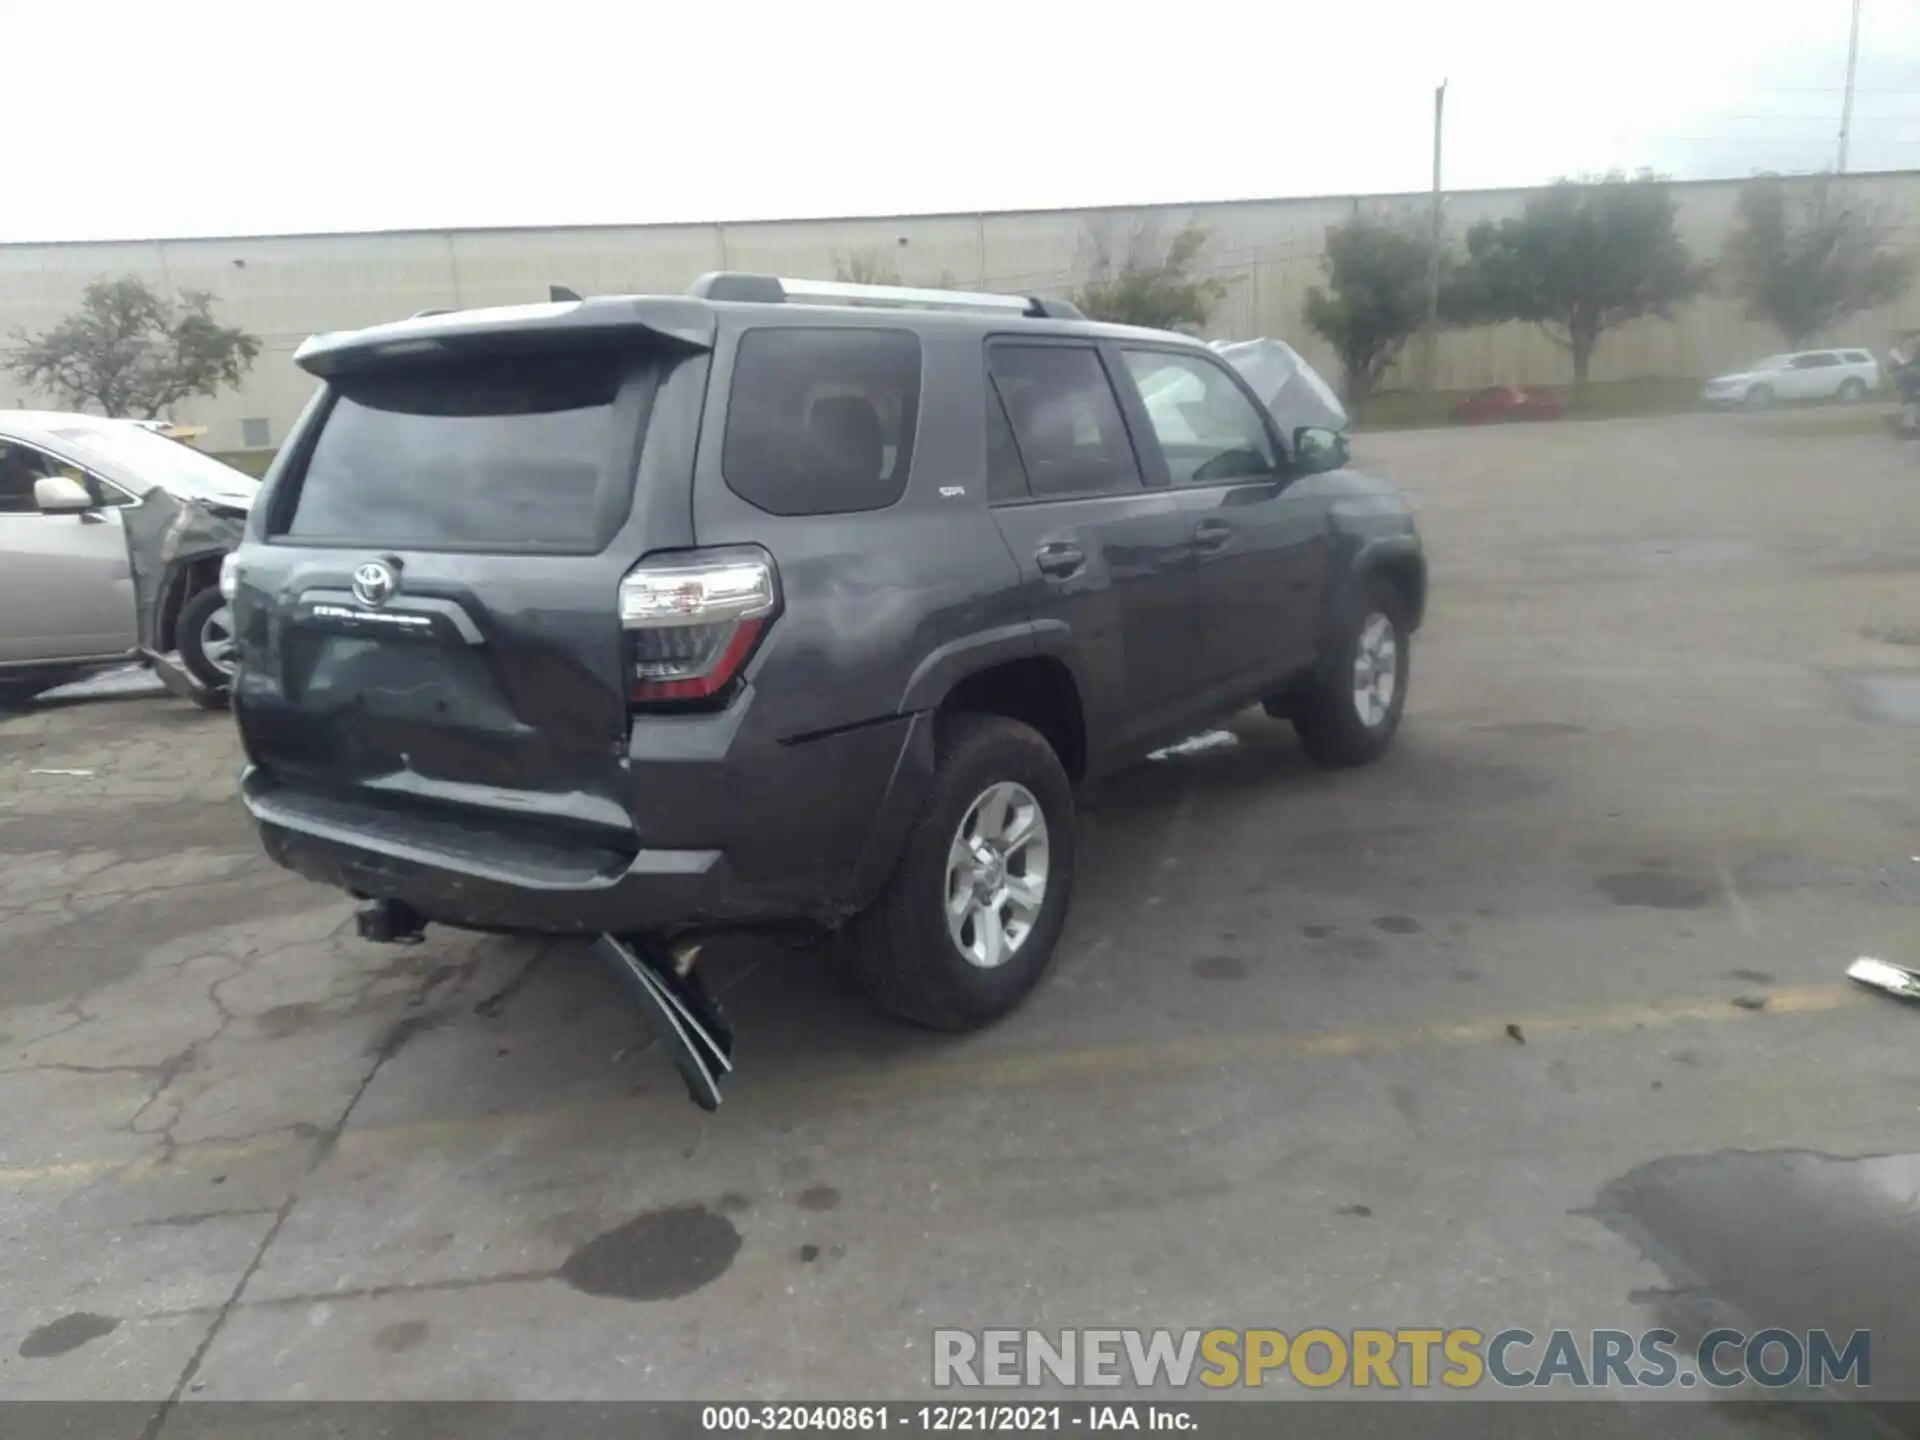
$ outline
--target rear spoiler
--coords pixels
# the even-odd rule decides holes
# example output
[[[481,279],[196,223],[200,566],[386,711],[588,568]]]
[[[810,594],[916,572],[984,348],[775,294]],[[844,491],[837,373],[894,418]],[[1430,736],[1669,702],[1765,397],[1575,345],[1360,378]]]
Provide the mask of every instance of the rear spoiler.
[[[712,349],[716,329],[713,311],[699,300],[670,297],[608,297],[448,312],[426,312],[405,320],[356,330],[310,336],[295,352],[294,362],[310,374],[323,378],[355,369],[379,368],[413,359],[518,352],[589,340],[616,341],[625,337],[692,351]]]

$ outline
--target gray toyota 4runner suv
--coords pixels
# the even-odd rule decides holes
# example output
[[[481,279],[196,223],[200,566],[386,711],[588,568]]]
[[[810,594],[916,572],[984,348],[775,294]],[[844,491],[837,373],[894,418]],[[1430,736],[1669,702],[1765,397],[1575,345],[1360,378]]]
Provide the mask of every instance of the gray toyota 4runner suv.
[[[847,964],[880,1008],[914,1023],[960,1031],[1001,1017],[1035,987],[1065,926],[1075,872],[1075,791],[1086,782],[1254,702],[1291,721],[1314,760],[1348,766],[1380,756],[1400,723],[1427,575],[1410,508],[1394,487],[1345,469],[1346,439],[1323,429],[1284,434],[1241,377],[1205,344],[1174,334],[1088,322],[1064,302],[716,274],[682,297],[612,297],[446,314],[308,340],[295,359],[323,383],[273,467],[227,575],[242,665],[232,701],[248,759],[242,794],[277,862],[362,899],[362,935],[409,942],[430,922],[479,930],[587,934],[647,1011],[700,1104],[716,1105],[733,1040],[693,964],[703,935],[749,927],[836,933]]]

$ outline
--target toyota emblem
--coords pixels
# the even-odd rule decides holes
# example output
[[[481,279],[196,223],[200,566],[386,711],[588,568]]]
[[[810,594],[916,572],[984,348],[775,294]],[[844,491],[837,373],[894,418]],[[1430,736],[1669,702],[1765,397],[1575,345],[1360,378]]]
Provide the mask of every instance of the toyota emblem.
[[[398,589],[398,576],[394,567],[386,562],[375,560],[363,564],[355,569],[352,579],[352,591],[356,600],[370,608],[385,604]]]

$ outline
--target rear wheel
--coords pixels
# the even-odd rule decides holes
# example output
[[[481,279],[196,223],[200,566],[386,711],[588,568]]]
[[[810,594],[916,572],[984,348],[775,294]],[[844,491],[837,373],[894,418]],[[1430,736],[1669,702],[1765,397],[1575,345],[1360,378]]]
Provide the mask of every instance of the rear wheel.
[[[1839,389],[1838,398],[1845,403],[1858,403],[1864,400],[1869,392],[1864,380],[1854,377],[1846,380]]]
[[[1318,764],[1351,767],[1371,762],[1385,752],[1397,730],[1405,706],[1410,676],[1410,636],[1399,592],[1382,579],[1371,580],[1341,621],[1312,681],[1292,708],[1291,717],[1306,753]]]
[[[1063,930],[1074,876],[1074,819],[1072,790],[1057,756],[1038,731],[1000,715],[958,714],[941,718],[932,791],[904,846],[898,868],[872,907],[849,923],[840,943],[848,966],[876,1007],[898,1018],[939,1030],[964,1031],[985,1025],[1013,1010],[1040,981]]]
[[[176,628],[177,647],[182,663],[195,678],[210,689],[225,689],[230,685],[239,667],[231,611],[217,587],[207,587],[191,597],[182,609]]]

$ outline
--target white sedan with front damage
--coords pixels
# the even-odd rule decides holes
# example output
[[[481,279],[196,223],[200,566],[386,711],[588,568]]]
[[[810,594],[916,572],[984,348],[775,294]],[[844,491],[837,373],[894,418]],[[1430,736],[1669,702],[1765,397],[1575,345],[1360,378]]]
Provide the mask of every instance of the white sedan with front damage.
[[[194,684],[209,694],[225,690],[234,667],[231,621],[218,586],[221,561],[237,543],[258,481],[200,451],[129,421],[58,412],[0,411],[0,701],[20,700],[107,666],[145,657],[150,663],[175,651]]]

